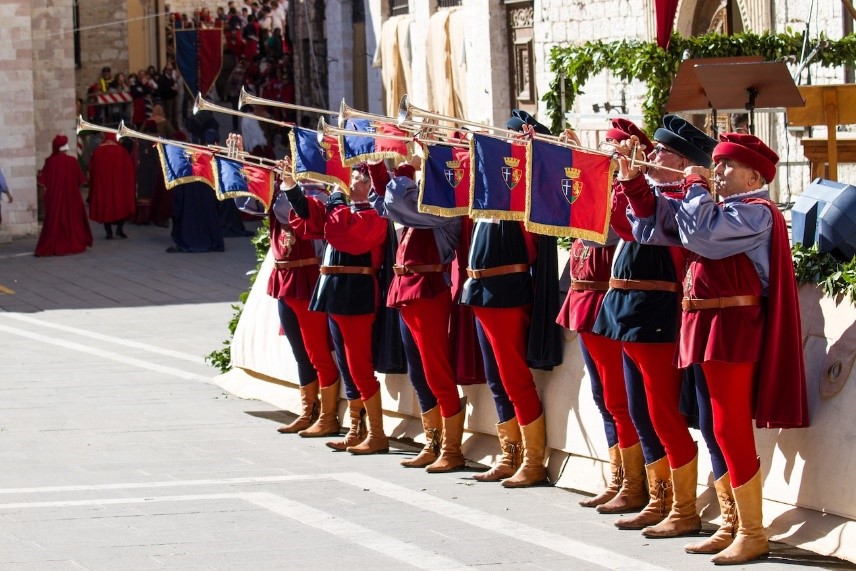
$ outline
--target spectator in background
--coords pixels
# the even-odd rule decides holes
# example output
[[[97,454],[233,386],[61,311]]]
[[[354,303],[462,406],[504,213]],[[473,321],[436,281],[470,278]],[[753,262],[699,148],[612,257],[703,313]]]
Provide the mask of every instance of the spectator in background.
[[[176,109],[176,97],[178,93],[177,75],[173,61],[168,61],[157,80],[157,92],[158,96],[161,101],[166,119],[173,125],[177,124]]]
[[[735,113],[730,115],[730,120],[733,132],[741,134],[751,134],[750,131],[749,117],[748,113]]]
[[[170,139],[174,138],[176,130],[170,121],[165,117],[164,108],[161,104],[157,104],[152,107],[152,113],[151,118],[156,124],[158,135],[162,138]]]
[[[35,251],[35,257],[74,254],[82,252],[94,243],[85,206],[80,189],[86,178],[76,158],[68,155],[68,138],[63,135],[57,135],[52,142],[52,154],[47,158],[37,180],[45,187],[44,203],[45,211],[44,222]]]
[[[89,166],[89,191],[90,219],[104,225],[106,239],[111,240],[114,236],[112,225],[116,224],[116,236],[123,239],[128,238],[124,231],[124,224],[126,220],[133,217],[136,209],[134,167],[130,154],[117,142],[115,133],[106,133],[104,140],[93,153]]]

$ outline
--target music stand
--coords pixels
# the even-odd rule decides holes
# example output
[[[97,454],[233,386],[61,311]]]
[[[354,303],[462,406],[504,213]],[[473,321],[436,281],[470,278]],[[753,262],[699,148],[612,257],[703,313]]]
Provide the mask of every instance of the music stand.
[[[750,62],[763,62],[763,56],[739,56],[737,57],[709,58],[690,59],[682,61],[671,87],[668,100],[665,109],[667,113],[680,112],[688,112],[711,113],[711,129],[715,138],[718,134],[717,121],[717,109],[710,101],[696,74],[696,66],[725,63]]]
[[[754,134],[755,130],[754,112],[756,108],[774,108],[801,107],[805,104],[784,62],[756,62],[754,63],[728,63],[696,66],[695,71],[712,105],[719,109],[747,109],[750,117],[750,133]]]

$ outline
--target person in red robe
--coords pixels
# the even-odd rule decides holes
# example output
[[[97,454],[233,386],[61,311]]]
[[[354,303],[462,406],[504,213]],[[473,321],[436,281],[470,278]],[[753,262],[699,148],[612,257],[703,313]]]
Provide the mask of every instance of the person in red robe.
[[[68,137],[57,134],[52,143],[53,152],[46,160],[39,177],[39,181],[46,189],[44,199],[45,215],[44,222],[35,251],[35,256],[46,256],[76,254],[84,251],[93,244],[93,239],[84,202],[79,187],[86,182],[86,178],[76,158],[68,155]]]
[[[116,142],[115,134],[107,133],[104,140],[93,153],[89,166],[90,187],[89,192],[90,217],[93,221],[103,223],[108,241],[113,238],[112,224],[116,224],[116,236],[123,239],[128,237],[124,232],[124,222],[134,216],[136,207],[134,172],[133,162],[128,152]]]

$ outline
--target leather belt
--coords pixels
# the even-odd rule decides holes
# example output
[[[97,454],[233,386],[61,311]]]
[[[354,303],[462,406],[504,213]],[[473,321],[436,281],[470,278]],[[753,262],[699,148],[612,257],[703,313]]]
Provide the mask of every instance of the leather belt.
[[[322,265],[320,268],[320,273],[324,275],[343,274],[356,274],[373,276],[377,271],[371,267],[349,266],[326,266]]]
[[[276,260],[274,263],[276,269],[282,270],[302,267],[319,265],[321,260],[319,257],[301,259],[289,261],[285,260]]]
[[[682,307],[684,311],[691,311],[707,309],[718,309],[734,307],[756,306],[761,304],[761,296],[740,295],[738,296],[733,296],[704,299],[682,298]]]
[[[609,283],[609,287],[614,289],[648,291],[664,291],[678,293],[681,291],[681,285],[674,282],[655,280],[640,280],[628,279],[610,278]]]
[[[397,264],[393,266],[394,273],[399,276],[404,275],[420,274],[445,272],[449,270],[449,266],[442,264],[424,264],[402,265]]]
[[[579,280],[573,280],[570,284],[570,289],[577,292],[584,291],[605,291],[609,289],[609,281],[603,281]]]
[[[469,277],[473,279],[481,279],[515,273],[523,273],[529,271],[529,264],[514,264],[506,265],[483,269],[475,269],[467,268],[466,272]]]

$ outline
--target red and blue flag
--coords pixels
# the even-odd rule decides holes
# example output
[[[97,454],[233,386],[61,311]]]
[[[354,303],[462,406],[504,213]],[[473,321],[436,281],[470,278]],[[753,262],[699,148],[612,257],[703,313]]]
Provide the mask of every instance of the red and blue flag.
[[[468,215],[470,206],[470,148],[455,147],[438,142],[419,142],[423,150],[423,175],[419,187],[418,207],[420,212],[449,217]]]
[[[171,189],[178,185],[190,182],[203,182],[214,188],[215,184],[212,162],[214,154],[207,150],[174,145],[166,143],[158,143],[157,147],[164,176],[166,188]]]
[[[340,186],[347,193],[350,187],[350,168],[343,164],[338,142],[336,137],[326,135],[319,143],[317,131],[295,126],[290,133],[291,152],[293,169],[293,179],[298,180],[313,180]]]
[[[380,137],[359,135],[359,133],[380,134],[398,137],[409,137],[409,134],[391,123],[367,119],[351,119],[346,122],[344,129],[350,131],[354,131],[354,134],[338,134],[338,140],[342,155],[342,161],[344,165],[349,166],[369,160],[396,159],[407,161],[412,157],[412,144],[407,141]]]
[[[174,31],[175,42],[176,65],[187,87],[194,96],[198,93],[207,94],[210,90],[222,70],[223,56],[223,33],[221,29],[188,29]]]
[[[251,197],[263,203],[266,211],[270,208],[274,189],[274,173],[268,168],[239,162],[220,156],[214,156],[214,162],[215,184],[214,189],[217,199],[222,201],[229,198],[242,197]]]
[[[532,232],[554,236],[570,236],[605,243],[609,225],[612,173],[611,158],[604,155],[571,148],[535,139],[529,143],[531,172],[529,192],[526,204],[525,227]]]
[[[529,183],[528,178],[529,169],[528,165],[527,142],[522,140],[514,140],[479,134],[473,134],[470,144],[470,151],[472,159],[470,218],[490,218],[506,220],[523,220],[525,215],[526,200]]]

